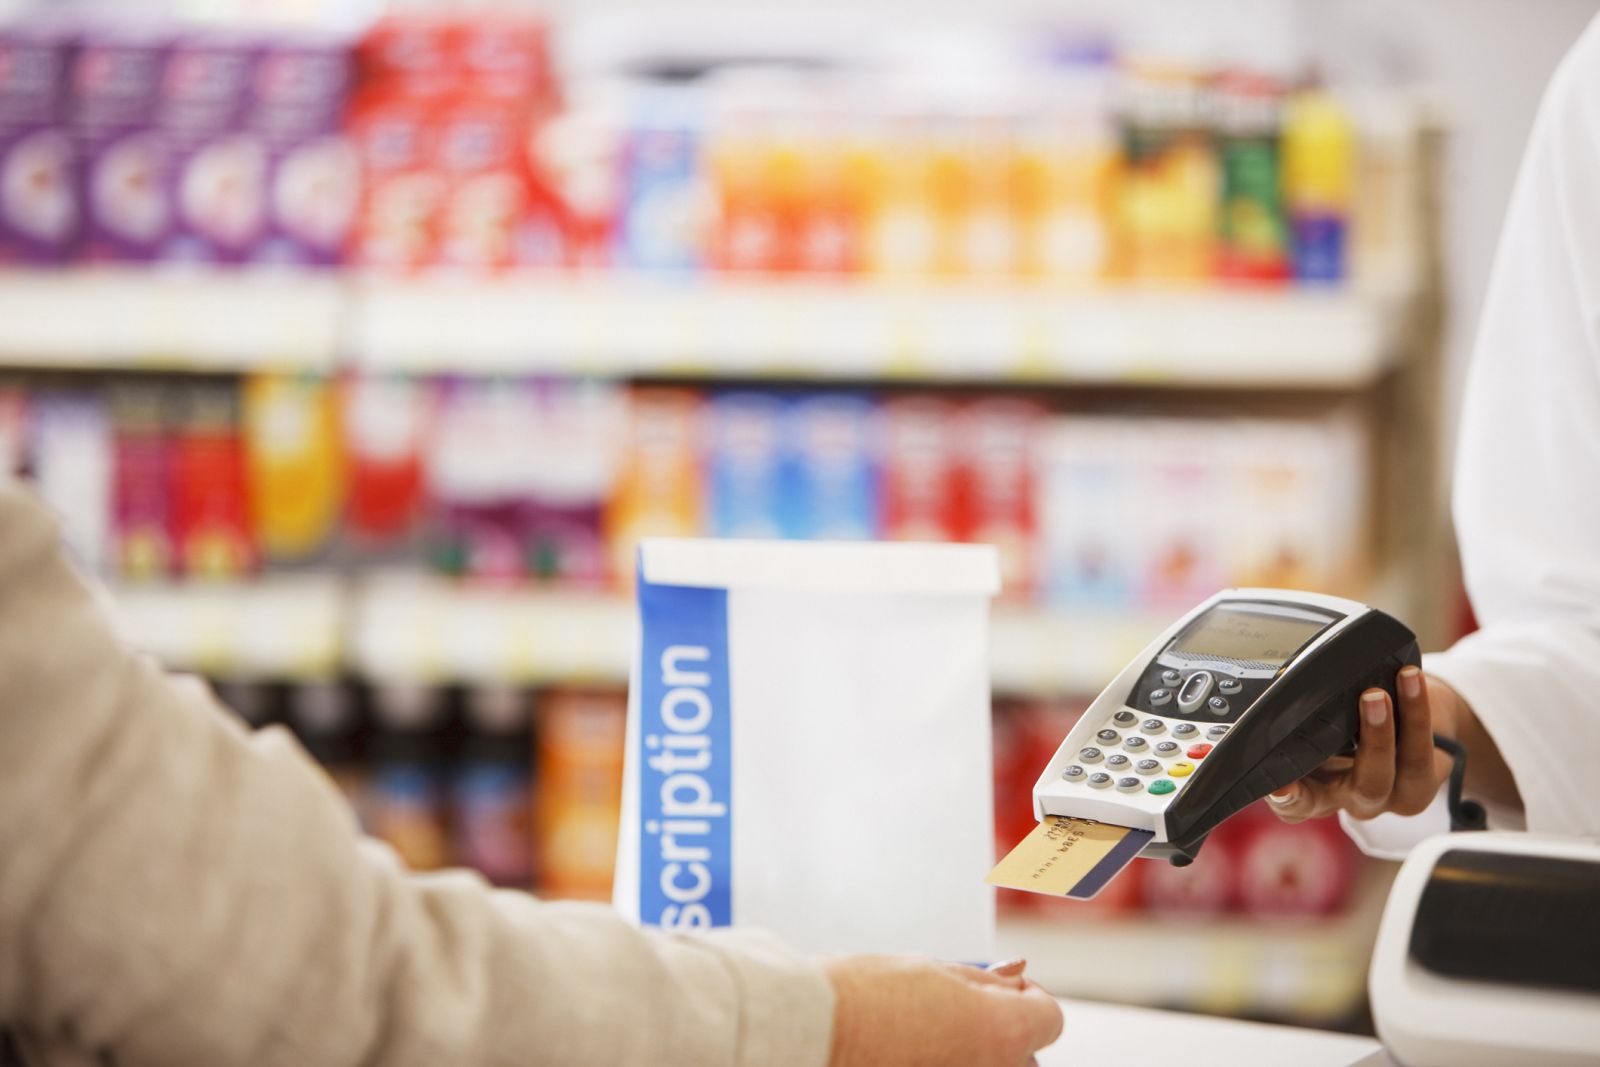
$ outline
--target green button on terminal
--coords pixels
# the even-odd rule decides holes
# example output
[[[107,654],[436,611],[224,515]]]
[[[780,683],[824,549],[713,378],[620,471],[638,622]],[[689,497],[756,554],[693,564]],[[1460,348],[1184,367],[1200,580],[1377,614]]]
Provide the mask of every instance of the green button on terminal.
[[[1151,783],[1149,787],[1149,793],[1157,795],[1163,795],[1173,792],[1176,788],[1175,783],[1168,779],[1163,779]]]

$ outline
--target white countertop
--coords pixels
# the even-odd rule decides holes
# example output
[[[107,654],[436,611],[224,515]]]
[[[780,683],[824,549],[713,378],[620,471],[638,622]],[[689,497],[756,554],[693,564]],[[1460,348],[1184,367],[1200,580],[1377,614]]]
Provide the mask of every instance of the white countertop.
[[[1376,1039],[1312,1030],[1063,998],[1064,1030],[1059,1042],[1038,1054],[1039,1067],[1096,1067],[1171,1054],[1188,1067],[1395,1067]]]

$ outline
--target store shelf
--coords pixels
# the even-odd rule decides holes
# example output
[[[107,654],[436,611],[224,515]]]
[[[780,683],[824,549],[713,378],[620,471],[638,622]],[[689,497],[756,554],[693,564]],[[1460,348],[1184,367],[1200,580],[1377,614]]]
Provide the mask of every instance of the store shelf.
[[[112,269],[6,272],[0,275],[0,366],[168,369],[191,371],[226,371],[283,366],[316,370],[331,369],[338,348],[338,329],[346,304],[343,281],[335,274],[187,269]]]
[[[508,276],[497,280],[363,278],[352,321],[351,348],[362,367],[406,371],[535,371],[656,376],[1025,381],[1251,388],[1350,388],[1369,384],[1387,368],[1397,349],[1404,301],[1347,291],[1082,289],[1000,283],[899,284],[862,280],[847,282],[599,277]]]
[[[0,365],[232,371],[268,367],[328,370],[341,363],[347,350],[358,366],[384,371],[877,380],[1055,381],[1068,383],[1251,388],[1354,388],[1370,383],[1388,367],[1398,347],[1405,300],[1348,290],[1089,289],[1007,283],[771,280],[610,275],[392,278],[308,272],[158,268],[52,270],[0,274]]]
[[[423,576],[403,575],[371,578],[356,588],[350,615],[350,666],[369,678],[521,683],[623,683],[627,678],[634,622],[630,601],[604,593],[556,591],[527,592],[471,586]]]
[[[1305,1024],[1338,1024],[1358,1011],[1365,994],[1367,970],[1382,909],[1394,871],[1393,865],[1367,863],[1348,910],[1326,918],[1223,917],[1212,919],[1125,918],[1002,919],[998,931],[996,959],[1027,958],[1029,976],[1056,995],[1201,1011],[1211,1014],[1295,1020]]]
[[[125,585],[114,591],[115,612],[124,637],[173,668],[229,675],[299,678],[348,669],[370,678],[521,683],[625,683],[634,635],[633,608],[628,599],[608,592],[510,589],[479,586],[401,571],[355,581],[313,574],[228,584]],[[993,683],[997,692],[1045,696],[1094,692],[1144,645],[1167,621],[1156,617],[1075,616],[1022,605],[1000,604],[995,608],[991,630]]]
[[[113,592],[112,609],[120,633],[126,642],[151,654],[168,667],[219,676],[278,678],[325,677],[338,671],[343,661],[345,601],[340,584],[326,576],[306,575],[227,583],[122,586]]]

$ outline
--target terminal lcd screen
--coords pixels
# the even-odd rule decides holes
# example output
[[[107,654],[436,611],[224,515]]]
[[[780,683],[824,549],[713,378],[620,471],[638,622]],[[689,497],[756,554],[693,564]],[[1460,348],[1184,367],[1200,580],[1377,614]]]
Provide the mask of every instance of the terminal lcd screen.
[[[1173,642],[1171,652],[1197,658],[1211,658],[1258,663],[1281,667],[1301,648],[1333,620],[1317,621],[1275,614],[1218,607],[1207,612]]]

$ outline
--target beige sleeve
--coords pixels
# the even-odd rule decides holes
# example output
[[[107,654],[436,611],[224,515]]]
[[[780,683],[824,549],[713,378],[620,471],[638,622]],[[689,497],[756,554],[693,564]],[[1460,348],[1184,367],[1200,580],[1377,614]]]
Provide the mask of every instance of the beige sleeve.
[[[363,839],[336,789],[287,734],[272,729],[253,736],[232,721],[201,686],[182,684],[118,645],[94,600],[60,556],[54,524],[24,489],[0,484],[0,1025],[114,1054],[121,1067],[179,1063],[274,1065],[691,1064],[823,1065],[831,1037],[832,992],[817,965],[752,935],[675,936],[635,931],[600,905],[541,904],[522,894],[492,890],[470,874],[410,875],[384,846]]]

